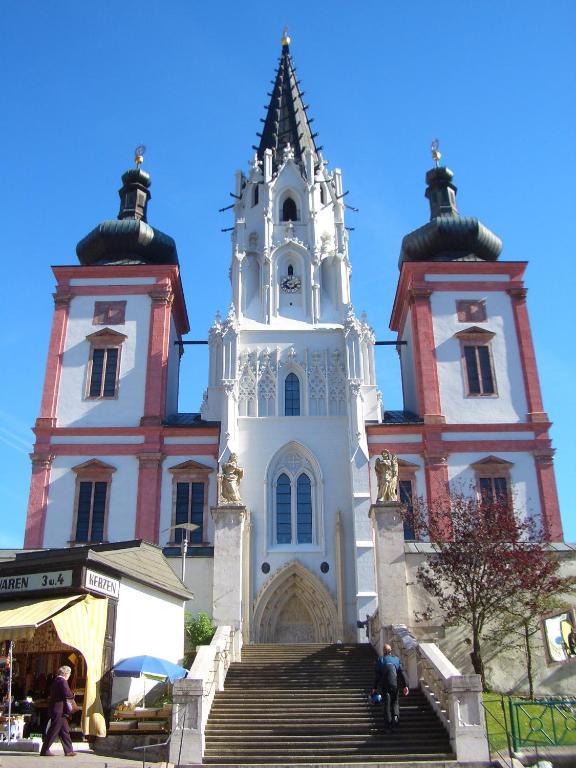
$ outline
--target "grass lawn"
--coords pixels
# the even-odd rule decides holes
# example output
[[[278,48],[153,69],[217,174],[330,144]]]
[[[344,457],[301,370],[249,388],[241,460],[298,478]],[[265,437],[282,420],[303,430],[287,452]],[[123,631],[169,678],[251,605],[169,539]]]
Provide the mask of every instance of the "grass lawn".
[[[524,746],[537,745],[576,745],[576,708],[569,709],[559,705],[552,707],[539,703],[493,693],[485,693],[483,697],[489,741],[491,750],[507,749],[507,740],[506,731],[511,732],[509,700],[518,704],[514,709],[517,714],[515,726]],[[503,713],[502,702],[505,708]]]

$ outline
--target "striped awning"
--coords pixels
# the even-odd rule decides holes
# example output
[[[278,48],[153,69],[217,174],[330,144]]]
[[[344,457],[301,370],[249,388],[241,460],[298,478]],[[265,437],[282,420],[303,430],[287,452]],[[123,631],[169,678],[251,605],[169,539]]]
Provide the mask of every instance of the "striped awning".
[[[65,597],[17,601],[6,603],[4,607],[0,607],[0,641],[9,640],[31,639],[36,629],[51,619],[72,603],[84,599],[85,595],[73,595]]]

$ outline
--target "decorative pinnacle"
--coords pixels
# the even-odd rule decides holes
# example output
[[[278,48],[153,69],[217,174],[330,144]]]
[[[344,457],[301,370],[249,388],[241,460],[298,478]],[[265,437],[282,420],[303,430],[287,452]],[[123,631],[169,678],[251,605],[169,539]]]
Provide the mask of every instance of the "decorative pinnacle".
[[[282,46],[286,46],[290,44],[291,40],[291,39],[288,35],[288,26],[285,26],[283,30],[281,42]]]
[[[146,149],[145,145],[141,144],[135,148],[135,152],[134,159],[136,166],[136,168],[140,168],[143,162]]]
[[[436,138],[432,140],[430,148],[431,150],[432,158],[435,164],[435,167],[438,168],[439,166],[439,162],[441,158],[441,154],[439,151],[439,140]]]

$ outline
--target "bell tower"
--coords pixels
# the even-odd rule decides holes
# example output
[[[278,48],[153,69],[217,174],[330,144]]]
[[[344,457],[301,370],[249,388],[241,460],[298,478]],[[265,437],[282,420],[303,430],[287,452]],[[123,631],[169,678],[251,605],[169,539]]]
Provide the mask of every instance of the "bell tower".
[[[255,603],[266,582],[295,560],[321,580],[334,602],[334,612],[342,618],[333,639],[356,637],[356,619],[364,618],[375,598],[372,568],[364,567],[357,584],[349,577],[344,579],[342,562],[371,557],[371,538],[368,516],[368,451],[363,422],[380,418],[381,406],[375,383],[373,333],[365,317],[356,318],[350,295],[350,266],[341,170],[330,170],[316,141],[290,51],[290,39],[285,35],[260,140],[247,173],[236,172],[231,267],[231,305],[224,320],[218,314],[209,335],[210,357],[209,383],[202,409],[202,419],[221,421],[220,462],[234,452],[245,469],[241,498],[251,512],[252,554],[249,603]],[[271,634],[254,625],[250,634],[255,639]],[[369,543],[370,552],[356,552],[355,542]]]

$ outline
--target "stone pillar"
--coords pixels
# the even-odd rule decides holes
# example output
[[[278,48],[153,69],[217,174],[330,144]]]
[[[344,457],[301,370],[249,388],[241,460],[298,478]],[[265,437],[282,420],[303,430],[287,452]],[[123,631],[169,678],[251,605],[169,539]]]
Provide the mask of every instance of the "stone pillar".
[[[448,677],[447,681],[448,715],[450,722],[450,735],[452,746],[459,764],[488,762],[490,758],[484,712],[482,704],[482,687],[479,674]]]
[[[175,682],[173,688],[172,734],[169,750],[169,760],[176,765],[200,765],[202,761],[205,740],[203,722],[205,718],[204,708],[204,680],[184,678]]]
[[[374,533],[375,549],[376,579],[380,626],[384,627],[394,624],[410,625],[408,610],[408,599],[405,561],[402,504],[396,500],[387,502],[376,502],[371,505],[370,512]]]
[[[234,631],[234,652],[238,657],[242,641],[242,629],[243,561],[244,527],[247,513],[246,508],[242,503],[228,503],[224,502],[211,509],[215,529],[214,536],[214,573],[213,596],[213,619],[216,626],[229,625]]]

